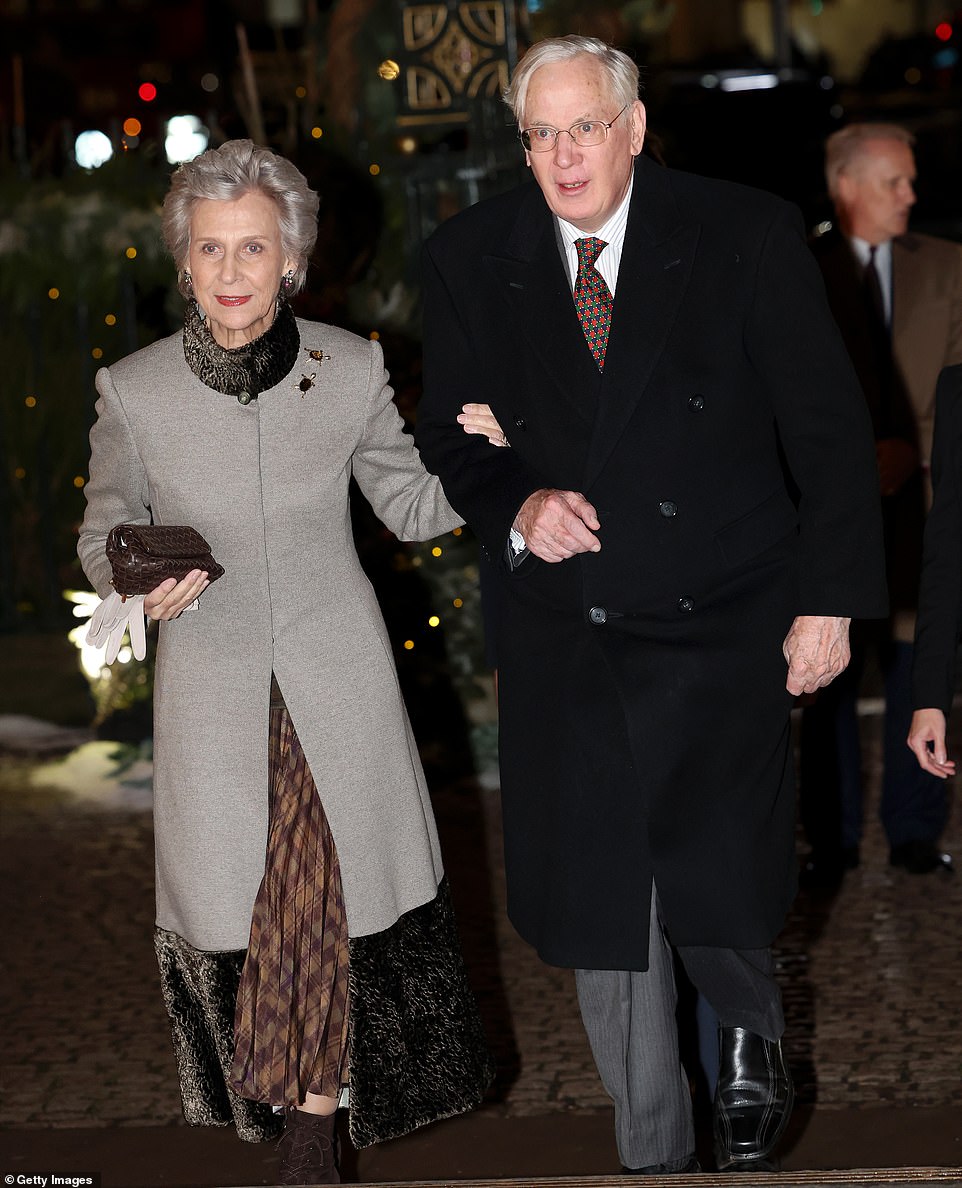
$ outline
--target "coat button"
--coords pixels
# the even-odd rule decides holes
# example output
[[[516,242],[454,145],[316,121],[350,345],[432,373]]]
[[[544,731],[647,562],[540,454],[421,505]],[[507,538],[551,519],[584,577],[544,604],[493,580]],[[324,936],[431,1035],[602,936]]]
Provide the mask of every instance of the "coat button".
[[[514,418],[514,424],[518,429],[525,430],[526,428],[526,423],[523,417],[518,416]]]
[[[688,402],[691,409],[695,411],[701,411],[704,407],[705,401],[703,396],[699,394],[695,394],[690,397]]]
[[[678,600],[677,606],[679,611],[685,613],[691,612],[694,608],[694,604],[692,599],[688,597],[683,597]]]
[[[598,625],[602,625],[606,623],[608,615],[604,607],[595,606],[589,610],[589,619],[592,624]]]
[[[252,398],[251,394],[247,390],[242,390],[237,394],[237,399],[240,404],[246,406],[251,402]]]
[[[672,501],[664,501],[659,504],[659,510],[662,516],[666,518],[674,517],[677,513],[678,509],[676,504]]]

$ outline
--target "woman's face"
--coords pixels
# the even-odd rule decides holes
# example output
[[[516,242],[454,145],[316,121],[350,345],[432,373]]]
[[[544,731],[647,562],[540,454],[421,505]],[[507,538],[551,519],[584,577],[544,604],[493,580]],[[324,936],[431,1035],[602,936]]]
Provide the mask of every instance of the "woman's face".
[[[202,199],[197,202],[191,219],[188,264],[195,297],[206,316],[215,340],[226,348],[238,347],[261,335],[273,322],[276,298],[284,273],[296,267],[296,262],[286,257],[282,247],[276,208],[272,200],[260,192],[252,191],[238,199],[229,201]]]

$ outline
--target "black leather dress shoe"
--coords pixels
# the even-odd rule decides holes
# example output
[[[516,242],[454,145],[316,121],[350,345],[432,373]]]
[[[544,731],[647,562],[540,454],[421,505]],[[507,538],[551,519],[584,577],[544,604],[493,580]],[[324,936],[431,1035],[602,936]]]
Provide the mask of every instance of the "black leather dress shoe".
[[[702,1170],[699,1162],[696,1156],[693,1154],[685,1159],[652,1165],[641,1168],[631,1168],[623,1166],[620,1174],[627,1175],[656,1175],[697,1173]]]
[[[780,1041],[772,1041],[742,1028],[720,1027],[720,1064],[713,1111],[713,1125],[716,1161],[719,1170],[775,1170],[770,1157],[789,1120],[794,1098],[792,1081],[783,1055]]]
[[[919,839],[907,842],[890,848],[890,865],[901,867],[914,874],[923,874],[938,870],[954,873],[952,859],[950,854],[940,851],[934,842]]]

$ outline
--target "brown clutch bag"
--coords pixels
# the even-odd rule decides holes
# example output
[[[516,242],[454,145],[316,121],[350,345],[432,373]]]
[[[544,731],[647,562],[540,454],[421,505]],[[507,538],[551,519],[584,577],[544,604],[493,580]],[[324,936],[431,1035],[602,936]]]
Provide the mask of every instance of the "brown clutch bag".
[[[181,580],[194,569],[206,571],[212,583],[226,572],[214,559],[207,541],[194,529],[188,526],[119,524],[110,531],[106,544],[106,554],[112,569],[112,583],[116,591],[124,597],[149,593],[164,580],[171,577]]]

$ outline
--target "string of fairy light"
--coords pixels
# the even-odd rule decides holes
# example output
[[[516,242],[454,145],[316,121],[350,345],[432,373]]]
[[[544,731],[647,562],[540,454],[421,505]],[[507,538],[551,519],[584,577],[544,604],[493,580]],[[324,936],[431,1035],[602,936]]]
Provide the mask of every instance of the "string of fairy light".
[[[56,302],[68,296],[60,286],[52,285],[47,289],[46,296],[51,302]],[[40,407],[40,402],[36,393],[28,393],[24,399],[24,404],[27,409],[33,410]],[[119,325],[118,316],[110,311],[103,315],[103,325],[109,328],[113,328]],[[137,249],[134,245],[129,245],[124,250],[124,257],[131,261],[135,260],[138,254]],[[98,345],[91,348],[91,357],[98,361],[104,358],[105,353],[104,348]],[[86,484],[86,478],[82,475],[75,475],[71,484],[80,491]],[[16,480],[24,480],[28,474],[24,466],[16,466],[13,473]]]
[[[427,626],[433,629],[441,626],[442,618],[437,612],[430,614],[427,620]],[[444,549],[439,543],[430,548],[430,557],[436,559],[443,557]],[[451,605],[456,611],[464,608],[464,600],[461,596],[457,596],[451,600]],[[402,646],[407,651],[413,651],[416,646],[414,639],[404,639]],[[411,559],[412,568],[420,568],[423,564],[422,557],[416,556]],[[450,536],[459,537],[463,535],[463,529],[459,527],[452,530]]]

